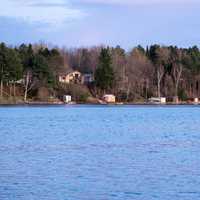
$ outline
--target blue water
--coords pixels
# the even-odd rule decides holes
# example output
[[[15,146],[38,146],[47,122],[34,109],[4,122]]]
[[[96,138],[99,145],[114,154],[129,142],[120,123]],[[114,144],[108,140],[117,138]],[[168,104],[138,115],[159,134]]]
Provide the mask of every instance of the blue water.
[[[154,106],[73,106],[46,106],[41,107],[0,107],[0,200],[155,200],[200,200],[200,107],[190,106],[168,106],[164,107]]]

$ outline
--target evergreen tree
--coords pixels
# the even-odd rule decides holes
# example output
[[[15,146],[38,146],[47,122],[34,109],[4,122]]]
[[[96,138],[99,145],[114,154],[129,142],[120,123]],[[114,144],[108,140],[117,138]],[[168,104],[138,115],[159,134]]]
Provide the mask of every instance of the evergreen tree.
[[[0,96],[3,97],[4,89],[3,87],[5,83],[10,85],[10,96],[11,94],[11,90],[13,85],[13,92],[15,97],[15,85],[16,81],[22,78],[22,66],[20,57],[16,49],[9,48],[3,43],[1,44],[0,45],[0,78],[1,82],[0,87]]]
[[[8,70],[9,74],[8,72],[8,81],[12,82],[16,82],[18,80],[22,78],[23,70],[23,68],[19,54],[14,49],[10,49],[8,50],[7,59],[7,63],[6,63]]]
[[[3,89],[4,83],[8,73],[7,67],[6,63],[7,51],[8,50],[5,44],[3,43],[1,43],[0,46],[0,96],[2,99],[3,95]]]
[[[53,86],[54,82],[53,75],[51,71],[49,69],[48,63],[46,58],[40,54],[36,54],[35,56],[34,54],[33,63],[33,73],[36,78],[37,78],[40,83],[40,85],[49,87]]]
[[[99,61],[98,66],[95,73],[95,78],[96,86],[98,87],[105,92],[105,90],[108,90],[112,88],[114,81],[114,73],[113,71],[111,57],[109,52],[109,48],[102,48],[99,58]]]

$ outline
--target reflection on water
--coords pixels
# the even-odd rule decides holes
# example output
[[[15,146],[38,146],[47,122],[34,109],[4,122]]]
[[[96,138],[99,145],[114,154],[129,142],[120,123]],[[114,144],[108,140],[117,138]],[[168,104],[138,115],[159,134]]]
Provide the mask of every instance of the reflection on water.
[[[185,106],[179,107],[109,106],[59,106],[55,107],[0,107],[0,200],[107,200],[169,200],[185,200],[200,199],[200,107]]]

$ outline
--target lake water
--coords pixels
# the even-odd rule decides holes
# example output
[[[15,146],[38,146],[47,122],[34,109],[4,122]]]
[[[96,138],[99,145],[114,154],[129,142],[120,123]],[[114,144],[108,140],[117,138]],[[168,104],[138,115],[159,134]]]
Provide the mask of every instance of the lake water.
[[[0,200],[196,200],[200,199],[200,107],[196,106],[154,106],[42,106],[34,107],[0,107]]]

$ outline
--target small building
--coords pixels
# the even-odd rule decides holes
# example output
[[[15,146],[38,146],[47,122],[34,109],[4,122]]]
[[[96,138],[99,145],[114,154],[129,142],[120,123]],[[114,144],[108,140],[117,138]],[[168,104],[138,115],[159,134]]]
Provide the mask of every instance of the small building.
[[[198,98],[194,98],[194,102],[195,104],[199,104],[199,99]]]
[[[157,104],[166,104],[166,99],[167,98],[163,97],[158,98],[160,97],[151,97],[148,101],[150,102],[148,103]]]
[[[107,94],[103,96],[103,100],[107,103],[115,103],[116,101],[116,97],[113,95],[111,94]]]
[[[70,103],[72,101],[72,97],[69,95],[64,95],[63,100],[65,103]]]
[[[166,104],[166,97],[161,97],[160,100],[161,105],[162,104]]]
[[[60,83],[64,83],[71,84],[69,83],[77,84],[81,84],[82,82],[82,74],[78,71],[75,70],[75,71],[71,69],[69,69],[69,70],[59,75],[59,81]]]

